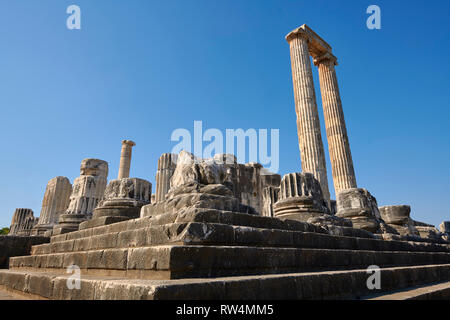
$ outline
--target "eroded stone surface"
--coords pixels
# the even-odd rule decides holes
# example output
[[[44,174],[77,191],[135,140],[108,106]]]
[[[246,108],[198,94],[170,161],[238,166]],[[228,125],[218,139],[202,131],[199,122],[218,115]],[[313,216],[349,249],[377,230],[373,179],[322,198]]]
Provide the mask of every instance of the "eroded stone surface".
[[[450,221],[445,221],[440,224],[440,230],[443,234],[444,233],[450,234]]]
[[[403,236],[420,236],[418,230],[414,227],[414,223],[410,217],[411,207],[407,205],[399,205],[395,206],[384,206],[379,208],[382,218],[388,225],[390,227],[397,231],[397,233]]]
[[[410,217],[411,207],[407,205],[398,205],[396,206],[384,206],[379,208],[379,210],[383,219],[386,223],[391,224],[401,225],[406,224],[410,222]]]
[[[337,212],[336,216],[343,218],[351,219],[354,227],[376,233],[380,232],[381,215],[378,208],[376,199],[365,189],[354,188],[350,189],[344,190],[337,194]]]
[[[280,188],[272,187],[265,187],[263,190],[263,208],[262,215],[265,216],[270,217],[274,217],[275,212],[273,207],[274,205],[278,200]]]
[[[152,186],[150,182],[142,179],[134,178],[124,178],[110,181],[105,191],[103,199],[94,211],[92,219],[81,223],[80,225],[80,229],[84,229],[135,218],[139,217],[141,208],[143,206],[151,203],[151,190]]]
[[[174,172],[176,167],[177,157],[179,155],[169,153],[165,153],[159,158],[158,163],[158,167],[156,175],[156,186],[155,201],[151,202],[159,202],[165,200],[165,197],[170,188],[170,181]]]
[[[44,235],[45,232],[52,229],[54,225],[58,223],[59,218],[68,208],[70,201],[70,196],[72,192],[72,186],[68,178],[59,176],[50,180],[47,185],[42,203],[42,207],[39,219],[39,223],[34,227],[31,233],[33,235]]]
[[[60,216],[58,224],[54,226],[53,231],[56,234],[77,230],[81,222],[88,220],[92,217],[92,214],[98,203],[102,198],[106,187],[108,172],[108,163],[105,161],[97,159],[84,159],[81,164],[80,171],[80,175],[74,182],[69,206],[65,213]]]
[[[281,179],[279,175],[270,173],[258,163],[238,164],[235,156],[227,154],[218,154],[209,159],[201,159],[186,151],[182,151],[177,157],[173,155],[163,155],[162,164],[163,168],[158,176],[161,181],[171,175],[169,191],[157,199],[154,208],[158,213],[168,205],[167,210],[193,205],[198,199],[199,193],[206,193],[202,198],[201,208],[210,205],[216,208],[222,208],[226,210],[241,210],[254,213],[261,213],[263,209],[263,189],[269,186],[278,187]],[[232,192],[225,195],[221,193],[211,196],[216,190],[202,189],[207,185],[222,185]],[[176,157],[176,168],[163,169],[168,166],[164,164],[171,159],[171,164]],[[182,193],[186,199],[179,204],[179,200],[174,200],[174,194],[179,198]],[[161,183],[163,189],[167,188],[167,181]],[[226,200],[223,196],[235,198]],[[186,195],[193,192],[197,195]],[[168,170],[171,172],[163,173]],[[160,202],[164,204],[157,205]],[[164,201],[160,200],[164,197]]]
[[[22,236],[26,236],[30,235],[32,228],[38,223],[39,219],[34,217],[33,210],[24,208],[19,208],[15,210],[11,223],[10,230],[8,235],[15,236],[15,235]]]
[[[430,239],[434,239],[438,240],[442,239],[442,235],[439,231],[439,230],[434,227],[422,226],[417,226],[414,228],[416,228],[420,235],[420,237]]]
[[[328,214],[329,210],[326,202],[323,196],[320,184],[311,173],[292,173],[284,176],[281,182],[280,190],[278,200],[274,205],[275,217],[285,219],[290,219],[302,221],[306,221],[311,218],[320,216],[324,214]]]

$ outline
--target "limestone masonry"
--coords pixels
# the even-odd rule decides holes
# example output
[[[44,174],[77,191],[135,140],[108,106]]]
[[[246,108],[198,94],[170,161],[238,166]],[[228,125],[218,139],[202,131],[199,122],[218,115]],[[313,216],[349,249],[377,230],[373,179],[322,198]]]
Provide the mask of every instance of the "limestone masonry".
[[[39,219],[39,223],[32,229],[32,235],[43,235],[47,231],[52,230],[54,225],[58,223],[59,218],[68,208],[70,201],[70,196],[72,192],[72,186],[66,177],[57,177],[50,180],[47,185],[42,203],[41,213]]]
[[[81,164],[80,171],[80,176],[74,181],[68,209],[59,217],[58,224],[53,227],[52,234],[59,234],[77,230],[81,222],[88,220],[92,217],[92,214],[98,203],[103,197],[103,193],[106,187],[108,172],[108,164],[106,161],[95,159],[84,159]]]
[[[108,162],[96,159],[82,160],[79,177],[71,184],[66,177],[56,177],[49,181],[45,190],[40,219],[34,217],[32,209],[16,209],[12,218],[10,236],[0,237],[0,262],[5,269],[0,269],[0,287],[47,299],[359,299],[393,297],[392,292],[405,289],[413,299],[450,298],[450,221],[443,222],[439,229],[426,223],[413,220],[414,211],[407,205],[379,206],[375,196],[357,184],[336,73],[337,58],[333,55],[331,46],[304,24],[287,35],[291,55],[294,96],[302,171],[280,175],[270,172],[257,163],[239,163],[233,154],[216,154],[213,158],[201,159],[186,151],[177,154],[167,153],[160,156],[156,170],[154,195],[150,181],[130,177],[132,150],[137,144],[130,140],[122,140],[118,178],[108,182]],[[325,152],[320,130],[320,122],[312,73],[311,58],[318,69],[323,108],[336,200],[330,198],[327,176]],[[369,265],[380,267],[381,288],[374,290],[367,285]],[[80,289],[69,289],[67,268],[76,265],[81,270]]]
[[[38,222],[38,218],[35,218],[32,209],[19,208],[15,210],[11,223],[9,235],[30,235],[32,229]]]

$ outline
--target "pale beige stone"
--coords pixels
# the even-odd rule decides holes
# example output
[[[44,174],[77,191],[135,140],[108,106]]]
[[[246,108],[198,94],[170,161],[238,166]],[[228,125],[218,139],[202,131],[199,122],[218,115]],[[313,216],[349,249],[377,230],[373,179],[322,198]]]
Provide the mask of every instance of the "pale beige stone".
[[[25,208],[19,208],[15,210],[11,223],[10,230],[8,234],[10,236],[16,236],[14,235],[22,236],[26,236],[30,235],[32,228],[38,223],[39,219],[34,217],[33,210]]]
[[[122,145],[120,163],[118,177],[118,179],[127,178],[129,178],[132,152],[132,147],[136,145],[133,141],[129,140],[122,140]]]
[[[345,121],[335,68],[337,64],[337,59],[329,52],[315,59],[314,63],[318,65],[324,115],[331,164],[334,184],[336,194],[341,191],[346,189],[357,188],[356,180]]]
[[[32,233],[34,235],[39,235],[44,234],[47,230],[51,230],[54,225],[58,223],[59,216],[67,211],[70,201],[70,196],[72,192],[72,186],[68,178],[59,176],[50,180],[47,185],[42,203],[42,207],[39,219],[39,223],[33,228]]]
[[[319,182],[321,186],[324,198],[329,203],[330,199],[325,158],[325,154],[322,140],[315,92],[308,44],[310,41],[308,35],[304,30],[298,29],[290,33],[286,38],[289,43],[292,66],[293,83],[295,100],[297,117],[297,125],[302,167],[302,171],[306,173],[312,173]]]
[[[325,198],[329,201],[328,193],[325,189],[326,173],[323,168],[325,164],[323,146],[320,135],[320,129],[313,129],[317,133],[315,138],[301,133],[307,125],[317,128],[321,127],[316,113],[317,107],[315,100],[312,74],[310,70],[309,55],[314,58],[314,64],[319,67],[319,74],[328,144],[334,184],[336,193],[346,189],[357,188],[356,180],[341,100],[334,66],[337,65],[337,59],[332,53],[332,47],[306,25],[302,25],[287,35],[286,39],[291,45],[292,66],[298,118],[298,124],[300,147],[302,155],[302,171],[313,173],[321,184]],[[309,104],[309,108],[305,108]]]
[[[65,214],[78,214],[91,215],[98,203],[102,198],[107,184],[108,166],[106,161],[95,159],[86,159],[82,161],[81,170],[81,175],[74,180],[72,193],[70,197],[70,204]]]
[[[70,203],[66,212],[59,217],[58,224],[53,227],[53,233],[54,235],[77,230],[80,223],[90,219],[94,210],[102,198],[107,185],[108,167],[108,163],[105,161],[97,159],[84,159],[81,164],[80,171],[80,176],[74,180],[72,192],[70,198]]]
[[[281,219],[288,219],[302,221],[306,222],[308,219],[321,216],[330,213],[323,195],[320,183],[318,181],[311,173],[291,173],[285,175],[282,180],[278,194],[277,201],[273,206],[274,216]]]
[[[175,170],[176,166],[177,154],[165,153],[159,158],[158,163],[158,167],[156,175],[156,185],[155,202],[165,201],[165,196],[168,192],[170,188],[170,180]]]

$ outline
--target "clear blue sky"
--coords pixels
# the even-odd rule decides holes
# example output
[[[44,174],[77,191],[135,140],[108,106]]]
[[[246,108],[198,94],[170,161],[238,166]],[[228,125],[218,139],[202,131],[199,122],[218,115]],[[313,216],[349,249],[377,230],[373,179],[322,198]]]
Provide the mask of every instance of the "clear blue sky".
[[[57,176],[67,176],[71,181],[78,176],[81,159],[92,157],[109,161],[110,179],[117,177],[121,139],[129,138],[135,141],[131,175],[153,181],[159,155],[172,149],[171,132],[178,128],[193,129],[193,120],[202,120],[205,128],[255,128],[280,129],[280,174],[300,171],[300,165],[288,44],[283,37],[292,30],[305,22],[331,44],[340,63],[337,70],[358,185],[372,191],[380,205],[411,204],[413,218],[437,225],[445,219],[449,220],[450,160],[449,138],[450,64],[447,54],[450,50],[450,1],[423,1],[332,1],[192,0],[188,1],[100,0],[2,0],[0,6],[0,94],[2,150],[0,157],[0,226],[9,226],[15,207],[32,208],[38,217],[47,180]],[[66,29],[66,8],[72,4],[80,5],[82,13],[82,30]],[[366,8],[372,4],[380,5],[382,13],[382,30],[366,29]],[[322,115],[317,74],[315,70],[319,110]],[[332,168],[328,167],[330,187]],[[324,143],[328,155],[324,129]]]

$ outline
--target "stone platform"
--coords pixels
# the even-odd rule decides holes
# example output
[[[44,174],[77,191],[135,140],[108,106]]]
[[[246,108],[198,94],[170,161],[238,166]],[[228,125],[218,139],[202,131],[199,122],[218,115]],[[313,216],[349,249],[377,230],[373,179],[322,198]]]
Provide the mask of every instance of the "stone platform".
[[[325,299],[360,299],[374,293],[366,287],[368,273],[364,270],[352,270],[274,275],[248,276],[206,279],[160,280],[135,280],[127,278],[114,276],[96,276],[86,275],[81,278],[80,290],[68,290],[66,283],[69,275],[62,273],[34,271],[0,270],[0,285],[6,287],[10,290],[28,294],[32,297],[63,300],[212,300],[271,300],[294,299],[312,300]],[[444,265],[434,265],[388,268],[381,269],[381,289],[378,293],[390,293],[401,289],[447,281],[450,277],[450,264]]]
[[[384,286],[383,291],[450,280],[450,244],[444,243],[382,240],[369,233],[361,233],[361,237],[349,237],[331,234],[324,228],[303,222],[280,219],[212,209],[186,208],[181,211],[140,218],[54,236],[48,244],[33,246],[31,256],[10,258],[10,270],[0,270],[0,285],[13,289],[52,299],[212,299],[216,299],[337,298],[345,298],[371,294],[365,286],[368,276],[366,269],[373,264],[382,268]],[[66,286],[66,268],[74,264],[81,268],[82,290],[68,290]]]
[[[366,300],[450,300],[450,281],[445,282],[438,283],[427,285],[417,286],[405,289],[395,291],[391,293],[380,294],[375,296],[363,298]]]

